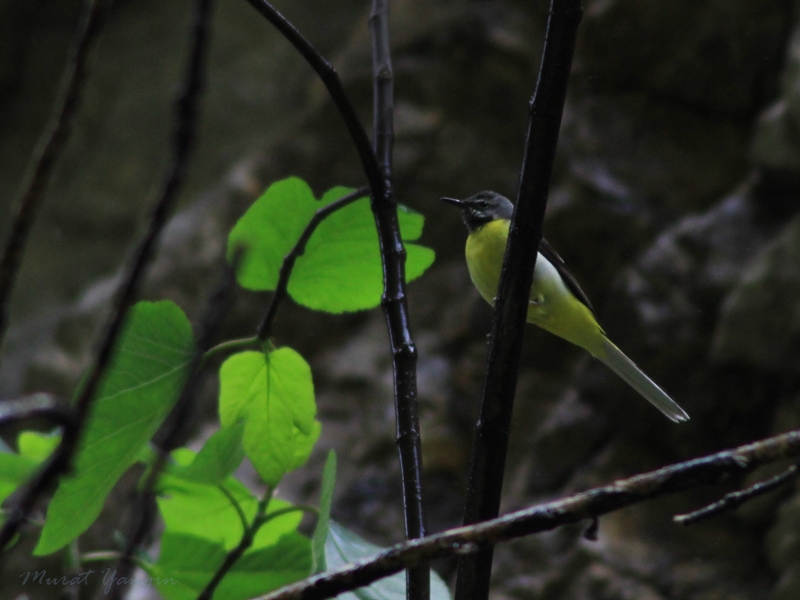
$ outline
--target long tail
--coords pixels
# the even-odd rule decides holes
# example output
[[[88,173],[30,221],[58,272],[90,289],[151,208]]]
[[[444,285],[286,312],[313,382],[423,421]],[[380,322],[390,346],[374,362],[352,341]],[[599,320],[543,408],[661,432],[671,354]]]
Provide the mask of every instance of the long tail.
[[[683,422],[689,420],[689,415],[643,372],[608,339],[604,337],[604,355],[596,357],[609,367],[627,383],[671,420],[675,422]]]

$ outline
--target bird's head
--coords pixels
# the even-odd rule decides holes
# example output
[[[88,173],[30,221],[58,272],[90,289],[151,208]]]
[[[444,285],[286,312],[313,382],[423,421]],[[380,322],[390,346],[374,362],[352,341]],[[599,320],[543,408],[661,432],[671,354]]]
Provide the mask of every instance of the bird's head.
[[[511,219],[513,212],[513,204],[505,197],[493,191],[483,191],[463,200],[445,197],[440,199],[462,209],[463,219],[469,231],[474,231],[485,224],[498,219]]]

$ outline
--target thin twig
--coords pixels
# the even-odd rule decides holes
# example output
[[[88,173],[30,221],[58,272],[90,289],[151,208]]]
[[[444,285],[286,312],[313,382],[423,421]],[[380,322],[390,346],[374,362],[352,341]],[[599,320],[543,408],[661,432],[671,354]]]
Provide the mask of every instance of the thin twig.
[[[408,322],[404,307],[390,306],[390,282],[388,277],[385,281],[384,309],[392,342],[395,383],[396,439],[401,465],[406,535],[407,539],[421,538],[427,534],[427,524],[422,483],[422,464],[421,441],[417,399],[416,364],[417,357],[407,326],[401,329],[396,326]],[[392,68],[389,23],[390,0],[373,0],[369,22],[372,40],[373,84],[374,105],[373,114],[374,132],[373,147],[381,167],[385,183],[386,202],[394,201],[392,159],[394,140],[393,118],[394,77]],[[406,595],[409,600],[427,600],[430,596],[430,570],[427,564],[406,571]],[[397,299],[405,297],[403,287],[397,287],[394,294]],[[396,352],[403,347],[403,342],[409,343],[409,351]],[[402,262],[405,262],[405,252],[402,248]],[[404,278],[401,274],[400,284],[404,285]],[[378,221],[378,210],[375,214]]]
[[[362,587],[407,568],[426,563],[433,559],[474,552],[481,548],[588,519],[593,520],[600,516],[646,500],[722,481],[730,476],[749,472],[763,465],[786,458],[800,456],[800,430],[704,457],[662,468],[558,500],[539,505],[471,526],[465,526],[393,546],[375,555],[304,580],[252,600],[320,600]]]
[[[249,524],[247,517],[239,502],[233,494],[223,484],[217,486],[221,493],[226,497],[233,507],[236,512],[242,526],[243,533],[247,531]]]
[[[122,553],[117,551],[98,551],[83,554],[79,557],[82,563],[99,562],[107,562],[119,560],[122,556]]]
[[[237,350],[250,347],[256,347],[261,343],[256,335],[252,337],[225,341],[207,350],[203,357],[204,363],[220,354],[225,354]]]
[[[320,510],[316,507],[311,505],[297,504],[277,510],[266,515],[267,521],[272,520],[278,517],[295,512],[301,512],[315,516],[319,516]]]
[[[19,423],[34,420],[41,420],[51,423],[56,426],[69,426],[72,420],[72,414],[66,402],[59,402],[57,398],[47,393],[36,393],[21,398],[0,402],[0,429]]]
[[[270,337],[278,309],[287,296],[288,283],[296,260],[303,255],[307,244],[316,229],[323,220],[332,214],[357,200],[366,196],[368,188],[362,187],[316,211],[303,231],[294,247],[285,257],[280,268],[278,281],[272,299],[265,316],[258,328],[257,342],[264,342]]]
[[[111,1],[104,0],[85,0],[76,41],[71,50],[68,66],[62,81],[51,119],[34,152],[34,157],[21,185],[22,192],[0,263],[0,347],[4,338],[8,323],[8,305],[22,259],[26,243],[54,167],[69,136],[81,98],[88,71],[88,60],[91,49],[102,27]]]
[[[73,415],[69,410],[58,408],[31,408],[33,409],[22,410],[18,412],[8,413],[0,416],[0,429],[19,423],[42,420],[48,422],[55,426],[72,426],[74,423]]]
[[[270,520],[272,519],[273,515],[267,515],[266,510],[271,499],[273,490],[269,487],[264,496],[259,502],[257,510],[252,522],[244,531],[241,539],[238,545],[227,554],[222,564],[208,583],[198,596],[196,600],[211,600],[217,587],[230,570],[252,545],[256,535],[261,527]]]
[[[745,503],[774,490],[797,478],[800,473],[797,463],[779,474],[767,480],[759,482],[744,490],[728,493],[719,500],[707,506],[692,512],[675,516],[673,520],[677,523],[688,526],[722,513],[734,510]]]
[[[530,106],[529,125],[516,205],[510,228],[493,320],[486,378],[471,456],[468,490],[463,523],[467,525],[496,517],[499,511],[505,464],[528,302],[539,243],[542,237],[542,227],[578,25],[582,16],[580,0],[552,0],[538,81]],[[493,554],[493,548],[489,545],[476,554],[462,557],[459,561],[455,599],[460,600],[481,600],[488,598]]]
[[[288,40],[310,65],[326,87],[342,117],[362,162],[372,195],[383,197],[385,190],[380,168],[366,132],[346,94],[337,73],[333,67],[302,35],[281,13],[265,0],[245,0],[263,16]]]
[[[267,514],[267,509],[273,491],[269,488],[260,502],[252,523],[248,523],[237,501],[225,490],[226,494],[236,508],[244,527],[242,537],[237,547],[230,551],[222,564],[196,600],[210,600],[219,584],[228,572],[252,545],[256,535],[261,527],[274,519],[289,513],[300,511],[318,515],[320,511],[315,507],[304,505],[295,505],[283,508]]]
[[[417,403],[416,369],[417,352],[409,327],[410,323],[405,286],[405,251],[400,234],[397,216],[397,205],[379,162],[355,110],[349,100],[335,70],[298,31],[267,0],[246,0],[262,15],[298,50],[321,79],[340,113],[360,157],[370,189],[372,210],[375,218],[382,261],[384,284],[382,306],[387,322],[392,353],[394,377],[394,391],[398,417],[398,446],[403,484],[405,505],[419,513],[415,523],[408,524],[406,529],[424,531],[424,520],[422,516],[422,490],[417,467],[421,462],[419,430],[413,427]]]
[[[65,428],[61,442],[46,464],[31,481],[0,530],[0,548],[6,548],[43,494],[56,484],[59,478],[70,470],[98,387],[107,370],[114,353],[117,341],[124,325],[128,309],[136,297],[143,274],[153,255],[158,237],[166,222],[185,177],[186,168],[196,135],[198,106],[202,88],[205,52],[193,52],[184,88],[177,102],[176,128],[172,142],[172,161],[163,183],[148,223],[148,229],[137,245],[121,278],[121,283],[115,295],[112,312],[102,340],[73,408],[75,417],[73,425]]]
[[[71,542],[65,550],[65,581],[69,582],[62,590],[59,600],[80,600],[81,584],[79,583],[83,569],[82,566],[81,556],[77,539]]]

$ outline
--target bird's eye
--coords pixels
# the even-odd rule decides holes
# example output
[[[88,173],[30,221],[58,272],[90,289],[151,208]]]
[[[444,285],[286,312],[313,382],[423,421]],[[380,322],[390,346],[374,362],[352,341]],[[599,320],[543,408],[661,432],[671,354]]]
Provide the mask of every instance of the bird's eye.
[[[478,202],[478,206],[480,209],[484,209],[488,208],[488,202],[483,200]]]

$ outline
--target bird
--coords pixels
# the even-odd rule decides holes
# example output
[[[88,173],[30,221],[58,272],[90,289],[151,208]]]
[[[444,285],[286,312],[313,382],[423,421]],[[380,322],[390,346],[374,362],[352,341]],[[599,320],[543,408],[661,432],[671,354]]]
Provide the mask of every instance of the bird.
[[[606,365],[673,422],[689,421],[689,415],[665,392],[642,371],[610,340],[599,324],[589,299],[566,268],[563,260],[543,237],[539,245],[528,307],[527,321],[586,350]],[[493,306],[497,292],[513,209],[513,203],[501,194],[491,191],[482,191],[463,200],[443,196],[441,200],[460,208],[468,233],[465,251],[467,266],[472,281],[483,298]]]

